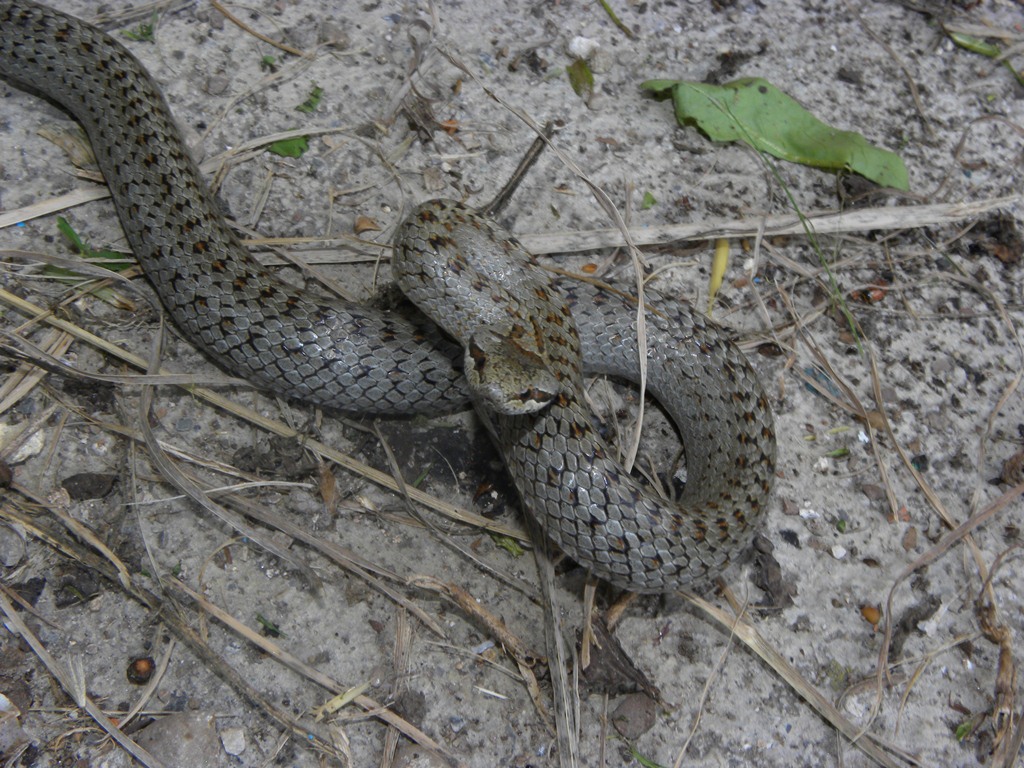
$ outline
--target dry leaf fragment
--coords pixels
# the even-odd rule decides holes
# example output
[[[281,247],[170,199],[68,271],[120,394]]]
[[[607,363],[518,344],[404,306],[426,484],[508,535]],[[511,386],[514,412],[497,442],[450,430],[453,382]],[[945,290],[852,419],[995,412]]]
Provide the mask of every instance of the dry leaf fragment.
[[[381,227],[376,221],[369,217],[360,215],[355,218],[354,229],[355,234],[360,235],[369,231],[381,231]]]

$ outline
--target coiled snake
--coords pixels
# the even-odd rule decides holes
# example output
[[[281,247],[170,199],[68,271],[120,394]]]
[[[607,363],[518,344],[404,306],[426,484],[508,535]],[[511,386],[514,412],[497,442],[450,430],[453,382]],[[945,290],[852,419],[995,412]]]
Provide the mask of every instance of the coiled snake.
[[[648,386],[677,424],[686,450],[688,482],[679,503],[663,502],[618,466],[596,431],[582,398],[583,372],[637,378],[636,308],[618,295],[578,283],[553,282],[506,231],[458,202],[430,201],[414,211],[398,231],[394,262],[407,295],[467,349],[464,353],[423,316],[384,311],[357,304],[311,300],[258,264],[238,241],[203,182],[157,86],[131,54],[109,36],[76,19],[25,0],[0,0],[0,76],[59,102],[85,127],[133,251],[177,327],[223,366],[280,395],[351,413],[395,416],[450,411],[473,398],[488,423],[524,503],[554,542],[594,574],[626,589],[653,593],[701,583],[716,575],[748,547],[770,491],[775,463],[775,436],[767,400],[752,368],[722,329],[683,306],[647,316]]]

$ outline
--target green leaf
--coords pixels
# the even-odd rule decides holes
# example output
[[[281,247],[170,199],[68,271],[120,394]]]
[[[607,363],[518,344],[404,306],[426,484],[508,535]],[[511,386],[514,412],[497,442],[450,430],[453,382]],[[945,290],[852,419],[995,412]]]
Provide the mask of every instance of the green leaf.
[[[155,29],[158,18],[158,15],[154,10],[148,23],[144,22],[139,24],[136,28],[128,30],[124,30],[120,33],[126,38],[134,41],[145,42],[153,42]]]
[[[278,626],[272,621],[258,612],[255,617],[257,622],[261,627],[265,636],[273,638],[281,638],[286,637]]]
[[[321,101],[323,93],[323,89],[315,84],[313,84],[309,95],[305,102],[296,107],[296,110],[305,113],[311,113],[315,111],[319,105]]]
[[[273,142],[268,147],[268,151],[283,157],[300,157],[304,152],[308,150],[308,137],[303,136]]]
[[[95,250],[86,244],[65,218],[57,216],[57,228],[69,242],[75,251],[88,260],[113,272],[121,272],[131,267],[135,262],[116,252],[107,249]],[[130,310],[136,309],[134,303],[123,295],[114,286],[99,284],[87,291],[92,295],[116,308]],[[53,265],[48,265],[43,269],[42,274],[66,284],[79,286],[94,278],[71,269]]]
[[[490,536],[494,544],[500,548],[504,549],[514,557],[520,557],[524,555],[524,551],[516,539],[504,535],[491,532]]]
[[[627,745],[632,757],[639,763],[642,768],[665,768],[662,765],[641,754],[633,744],[627,741]]]
[[[578,59],[566,68],[571,86],[576,94],[585,100],[589,99],[593,92],[594,86],[594,78],[593,73],[587,61],[582,59]]]
[[[116,260],[116,264],[102,265],[113,271],[123,271],[131,265],[126,263],[123,255],[113,251],[104,249],[95,250],[86,244],[65,218],[58,216],[57,221],[57,226],[62,235],[68,240],[74,249],[85,258]]]
[[[853,172],[883,186],[907,190],[909,185],[906,167],[898,154],[872,146],[858,133],[840,130],[823,123],[806,110],[794,99],[767,81],[759,78],[745,78],[720,86],[686,81],[654,80],[643,83],[641,87],[651,91],[659,98],[672,97],[678,122],[683,125],[694,126],[714,141],[743,141],[758,150],[782,159],[828,170]]]
[[[658,203],[656,199],[649,191],[646,191],[643,196],[641,204],[641,210],[647,210],[651,208]]]
[[[952,41],[961,48],[991,58],[996,58],[1003,55],[1003,49],[996,45],[975,37],[946,29],[946,31]],[[1002,64],[1012,73],[1019,84],[1024,87],[1024,73],[1015,69],[1008,59],[1003,59]]]

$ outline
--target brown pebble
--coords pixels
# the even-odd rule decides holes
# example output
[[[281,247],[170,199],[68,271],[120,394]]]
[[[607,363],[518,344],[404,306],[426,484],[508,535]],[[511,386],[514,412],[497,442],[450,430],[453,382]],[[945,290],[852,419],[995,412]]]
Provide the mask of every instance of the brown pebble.
[[[1001,471],[1000,478],[1003,482],[1009,485],[1017,485],[1024,481],[1024,450],[1021,450],[1010,457],[1003,463]]]
[[[882,618],[882,611],[877,607],[870,604],[865,604],[861,606],[860,610],[862,617],[876,630]]]
[[[910,551],[916,548],[918,540],[918,530],[915,526],[911,526],[906,531],[902,540],[902,545],[905,551]]]
[[[611,722],[620,735],[629,741],[635,741],[655,725],[658,705],[651,697],[643,693],[635,693],[626,695],[611,716]]]
[[[884,488],[880,485],[866,483],[860,486],[861,491],[869,500],[876,501],[884,500],[886,496]]]
[[[85,472],[69,476],[61,480],[61,485],[68,493],[72,500],[79,501],[103,498],[110,493],[117,478],[115,474]]]
[[[155,663],[152,657],[137,657],[130,662],[127,671],[127,677],[130,682],[136,685],[143,685],[149,682],[155,669]]]

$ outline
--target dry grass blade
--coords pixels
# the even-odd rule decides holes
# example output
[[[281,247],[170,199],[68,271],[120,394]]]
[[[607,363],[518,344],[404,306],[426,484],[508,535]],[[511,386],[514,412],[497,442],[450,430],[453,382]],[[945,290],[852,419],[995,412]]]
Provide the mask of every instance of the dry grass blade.
[[[231,22],[243,30],[248,34],[281,50],[296,56],[304,57],[309,55],[308,53],[276,40],[264,35],[242,21],[236,16],[229,11],[217,0],[210,0],[212,6]]]
[[[430,576],[417,576],[410,580],[410,585],[438,594],[458,606],[472,623],[483,628],[494,637],[505,653],[509,655],[516,664],[521,678],[538,713],[549,730],[554,733],[555,729],[551,722],[551,717],[545,705],[540,686],[533,669],[540,656],[529,649],[523,641],[509,629],[503,620],[485,607],[483,603],[459,585],[443,582]]]
[[[94,721],[124,749],[148,768],[163,768],[164,764],[124,734],[106,715],[85,692],[85,682],[81,677],[81,669],[76,672],[74,665],[66,666],[51,655],[47,649],[22,620],[9,601],[4,593],[0,590],[0,608],[6,616],[6,624],[11,631],[20,635],[77,706],[85,710]]]
[[[533,600],[537,599],[537,591],[530,586],[490,565],[467,548],[461,546],[451,537],[438,530],[434,524],[418,512],[408,492],[410,488],[402,476],[401,469],[388,441],[375,423],[373,432],[385,453],[400,494],[411,516],[422,524],[430,533],[436,541],[470,561],[481,571]]]
[[[405,610],[399,607],[396,614],[395,643],[392,658],[395,682],[392,694],[393,699],[399,699],[407,687],[406,682],[411,671],[413,630]],[[389,768],[394,760],[400,737],[400,731],[389,724],[385,736],[385,741],[380,762],[380,768]]]
[[[899,763],[894,762],[886,752],[874,742],[875,737],[865,733],[848,719],[795,669],[783,656],[764,640],[754,627],[742,618],[730,616],[724,611],[692,593],[680,592],[683,597],[701,610],[710,618],[732,633],[776,672],[792,689],[861,751],[885,768],[899,768]],[[908,755],[900,755],[907,763],[918,764]],[[885,747],[891,751],[897,751],[892,747]]]
[[[994,500],[985,508],[965,521],[947,534],[936,544],[911,563],[896,577],[888,595],[885,615],[891,619],[896,590],[911,575],[919,569],[932,563],[939,559],[958,543],[968,538],[971,532],[1005,510],[1011,503],[1024,494],[1024,483],[1021,483]],[[891,627],[887,627],[879,651],[878,680],[877,685],[879,698],[883,684],[882,675],[888,667],[887,661],[891,638]]]
[[[0,504],[0,517],[21,526],[38,539],[63,555],[71,558],[100,575],[111,583],[119,585],[123,592],[148,610],[160,614],[165,626],[198,657],[201,662],[233,688],[240,695],[304,744],[340,759],[344,756],[335,749],[330,738],[321,733],[315,724],[300,722],[276,705],[259,691],[231,665],[226,663],[186,621],[184,610],[172,601],[173,608],[168,608],[160,597],[134,584],[127,588],[118,582],[116,573],[110,565],[77,541],[65,536],[58,530],[49,529],[29,514],[10,504]]]
[[[167,644],[158,662],[151,678],[140,693],[136,701],[120,720],[119,724],[122,728],[138,715],[156,692],[167,670],[176,647],[175,641],[172,637]]]
[[[283,664],[334,694],[341,694],[349,689],[318,670],[306,664],[267,638],[263,637],[178,580],[173,578],[168,581],[169,585],[193,599],[201,608],[234,632]],[[458,765],[457,758],[415,726],[371,698],[358,694],[352,701],[368,713],[400,731],[409,738],[453,766]]]
[[[449,600],[456,605],[476,624],[485,628],[517,663],[528,666],[533,664],[541,657],[528,648],[524,641],[510,631],[502,619],[488,610],[485,606],[463,587],[449,582],[444,582],[428,576],[416,576],[410,580],[410,586],[430,591]]]
[[[102,374],[82,370],[59,357],[66,351],[69,345],[63,345],[48,350],[46,341],[40,346],[20,336],[0,331],[0,337],[11,339],[11,344],[0,345],[0,355],[25,361],[29,365],[25,368],[33,373],[32,386],[42,380],[46,372],[81,380],[129,386],[138,385],[170,385],[191,388],[197,386],[249,386],[247,381],[217,374],[204,375],[190,374]],[[31,388],[22,386],[17,391],[18,397],[0,402],[0,406],[10,403],[6,408],[0,408],[2,414]],[[20,381],[19,372],[6,381],[4,386],[0,387],[1,398],[8,383],[13,387]],[[63,334],[70,340],[71,335]]]
[[[6,413],[32,391],[45,376],[45,371],[33,362],[22,364],[0,384],[0,414]],[[41,349],[37,347],[40,357],[54,359],[66,353],[70,347],[73,337],[65,332],[52,329],[41,342]],[[4,348],[0,347],[1,354]]]
[[[346,548],[326,540],[284,515],[279,514],[245,498],[229,496],[224,503],[264,526],[276,529],[303,543],[343,569],[361,579],[374,589],[414,615],[431,631],[442,638],[446,634],[435,619],[406,597],[382,582],[378,577],[400,584],[406,584],[406,578],[371,561]],[[98,420],[53,393],[54,397],[79,418],[103,430],[140,443],[145,442],[143,435],[122,425]],[[164,455],[209,468],[222,473],[238,475],[238,471],[229,465],[204,459],[158,439],[156,444]],[[248,484],[235,484],[229,487],[215,488],[203,487],[196,476],[180,468],[180,473],[203,493],[211,497],[229,494]],[[260,481],[259,485],[278,485],[267,481]]]
[[[554,570],[547,546],[539,546],[534,550],[543,597],[545,639],[548,656],[548,665],[552,688],[552,700],[554,708],[554,722],[557,738],[559,762],[562,768],[577,768],[580,764],[580,737],[581,719],[579,689],[579,675],[580,663],[574,648],[568,649],[556,600]],[[573,677],[571,682],[569,678],[570,661]]]
[[[853,232],[905,230],[920,227],[937,226],[980,217],[986,213],[1019,204],[1023,198],[1020,194],[964,203],[917,205],[859,209],[847,211],[805,211],[804,215],[813,225],[819,237]],[[629,235],[638,246],[651,246],[683,241],[709,241],[725,238],[794,235],[803,235],[805,231],[800,219],[795,213],[770,215],[745,220],[729,219],[704,219],[696,223],[655,225],[629,230]],[[535,254],[563,254],[626,246],[626,238],[617,227],[585,231],[516,235],[526,249]]]
[[[1017,666],[1014,660],[1013,647],[1013,632],[1006,624],[999,621],[991,583],[994,575],[1005,560],[1006,555],[1024,546],[1020,542],[1002,553],[998,557],[975,602],[975,611],[985,637],[999,648],[997,672],[994,688],[994,702],[992,708],[993,729],[995,733],[995,748],[993,752],[993,764],[1011,766],[1018,752],[1008,750],[1013,741],[1011,731],[1021,718],[1016,710],[1015,701],[1017,693]]]
[[[299,431],[277,420],[266,417],[252,409],[240,405],[223,396],[204,388],[188,388],[190,394],[269,432],[284,437],[302,439],[304,447],[325,459],[336,463],[362,477],[389,490],[399,492],[399,486],[391,476],[305,435]],[[67,321],[54,317],[47,311],[1,288],[0,301],[30,317],[44,320],[48,324],[61,329],[134,367],[145,370],[148,364],[141,358]],[[411,487],[407,493],[412,500],[455,520],[522,541],[528,541],[526,534],[520,529],[499,524]],[[169,372],[160,371],[158,376]]]
[[[139,415],[140,428],[152,460],[164,478],[179,490],[234,530],[253,541],[281,560],[290,564],[315,591],[319,591],[322,586],[322,581],[307,563],[301,561],[293,554],[284,549],[261,532],[239,519],[213,500],[194,482],[182,472],[178,468],[162,450],[149,422],[149,415],[152,403],[153,389],[147,386],[143,390],[140,400]]]

